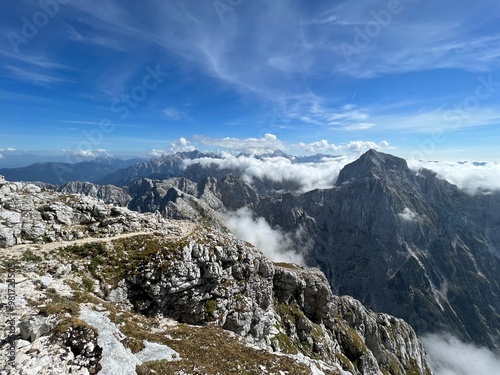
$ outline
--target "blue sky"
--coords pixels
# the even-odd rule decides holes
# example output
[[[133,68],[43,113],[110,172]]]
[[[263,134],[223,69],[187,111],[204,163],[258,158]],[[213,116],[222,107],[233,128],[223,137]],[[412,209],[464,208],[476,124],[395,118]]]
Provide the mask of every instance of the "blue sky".
[[[60,0],[20,1],[2,3],[0,30],[0,166],[11,165],[25,153],[43,160],[56,157],[71,161],[99,155],[144,156],[191,148],[262,151],[281,148],[291,153],[339,153],[361,150],[371,146],[405,157],[416,157],[428,160],[499,160],[500,135],[500,3],[492,0],[460,1],[403,0],[377,1],[236,0],[196,1],[177,0],[121,1]]]

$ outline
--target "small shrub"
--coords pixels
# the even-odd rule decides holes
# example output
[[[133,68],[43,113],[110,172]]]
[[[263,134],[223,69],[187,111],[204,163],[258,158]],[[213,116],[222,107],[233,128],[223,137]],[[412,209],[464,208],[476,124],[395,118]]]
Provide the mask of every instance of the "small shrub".
[[[85,291],[90,292],[92,291],[94,284],[94,280],[93,280],[89,278],[85,277],[82,281],[82,285]]]
[[[95,272],[98,268],[103,262],[103,260],[100,256],[96,256],[91,258],[91,261],[88,268],[91,272]]]
[[[214,314],[217,308],[217,302],[215,299],[211,299],[206,301],[205,306],[206,319],[209,321],[213,321],[214,319]]]

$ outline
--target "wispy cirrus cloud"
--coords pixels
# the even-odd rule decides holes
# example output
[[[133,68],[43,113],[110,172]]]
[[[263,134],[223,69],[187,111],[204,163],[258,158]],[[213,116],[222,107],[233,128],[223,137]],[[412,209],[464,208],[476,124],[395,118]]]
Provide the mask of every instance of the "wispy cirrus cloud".
[[[173,107],[167,107],[162,111],[168,120],[175,121],[179,120],[185,117],[186,115],[184,112]]]
[[[373,12],[380,12],[387,8],[387,1],[374,0],[357,3],[342,1],[334,5],[297,3],[289,0],[272,2],[256,1],[243,4],[221,22],[211,3],[191,5],[184,2],[165,2],[157,0],[141,5],[113,0],[97,4],[84,0],[76,0],[68,4],[68,11],[60,17],[66,28],[66,38],[72,41],[128,51],[144,51],[145,43],[159,47],[163,53],[175,54],[214,77],[238,90],[262,96],[269,100],[282,100],[292,93],[299,94],[308,86],[306,78],[312,78],[316,75],[335,72],[360,77],[367,77],[396,72],[400,73],[445,67],[477,71],[490,69],[500,61],[500,34],[482,35],[479,31],[496,21],[495,16],[500,5],[491,1],[479,0],[470,12],[461,11],[451,0],[440,2],[415,1],[402,3],[403,11],[392,17],[389,23],[359,54],[359,58],[348,64],[338,47],[342,42],[353,43],[357,25],[361,28],[374,21]],[[267,31],[263,34],[251,32],[257,29]],[[477,33],[477,38],[470,38],[471,33]]]
[[[318,103],[318,101],[313,100],[306,106],[301,106],[293,111],[288,112],[288,116],[299,120],[305,123],[341,130],[352,131],[369,129],[375,126],[375,123],[370,120],[370,116],[367,110],[360,108],[353,104],[348,104],[344,105],[339,108],[329,108]]]
[[[67,78],[57,75],[40,71],[35,71],[15,66],[9,66],[9,65],[5,67],[7,72],[5,75],[10,78],[39,85],[49,85],[62,83],[69,82]]]

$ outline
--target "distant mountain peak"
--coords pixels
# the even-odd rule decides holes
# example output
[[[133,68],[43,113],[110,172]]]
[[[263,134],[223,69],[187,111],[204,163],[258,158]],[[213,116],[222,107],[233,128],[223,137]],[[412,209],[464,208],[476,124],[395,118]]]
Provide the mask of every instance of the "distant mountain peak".
[[[274,151],[272,155],[275,157],[287,157],[288,155],[286,153],[279,149],[278,149]]]
[[[389,177],[395,174],[403,175],[411,172],[407,164],[406,160],[395,156],[379,152],[373,149],[370,149],[355,161],[347,165],[340,171],[337,183],[339,185],[350,181],[367,177],[373,177],[378,178]]]

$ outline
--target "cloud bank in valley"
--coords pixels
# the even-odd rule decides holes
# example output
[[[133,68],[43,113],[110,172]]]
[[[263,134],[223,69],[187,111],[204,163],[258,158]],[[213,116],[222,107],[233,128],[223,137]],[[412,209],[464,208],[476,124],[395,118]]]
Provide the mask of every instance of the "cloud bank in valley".
[[[356,140],[343,144],[330,143],[325,139],[309,143],[300,143],[293,146],[279,140],[274,134],[266,134],[261,138],[213,138],[201,136],[193,136],[195,142],[207,145],[220,147],[231,152],[222,151],[220,157],[208,157],[185,161],[186,166],[198,163],[205,167],[209,166],[239,171],[249,184],[255,179],[265,179],[275,182],[291,181],[299,186],[299,193],[317,189],[331,188],[335,185],[339,172],[345,165],[354,161],[370,149],[385,152],[393,147],[386,141],[379,142]],[[426,161],[411,159],[408,162],[409,167],[417,172],[423,168],[435,171],[439,178],[447,180],[470,194],[500,191],[500,164],[493,162],[487,163]],[[183,137],[171,145],[170,152],[177,151],[191,151],[195,146]],[[302,157],[295,157],[283,154],[272,154],[277,150],[287,150],[293,148],[316,156]],[[157,150],[152,155],[157,156],[165,151]]]
[[[266,255],[271,261],[293,263],[301,265],[306,265],[303,256],[300,252],[296,245],[304,242],[302,238],[300,229],[294,234],[285,233],[277,229],[273,229],[263,217],[253,218],[252,213],[248,208],[244,207],[236,211],[228,214],[223,219],[224,223],[232,233],[246,241],[251,243]]]
[[[500,164],[493,162],[484,163],[464,162],[439,162],[431,161],[409,160],[408,164],[411,169],[417,171],[423,168],[429,169],[436,172],[438,177],[446,180],[462,189],[468,193],[473,194],[481,192],[500,191]]]
[[[445,334],[439,335],[426,335],[421,338],[427,352],[431,366],[436,375],[490,375],[498,373],[500,366],[500,357],[486,348],[480,348],[470,344],[463,343],[453,336]]]
[[[300,193],[316,189],[332,188],[335,184],[340,170],[346,165],[356,160],[359,155],[347,155],[336,157],[325,157],[318,161],[303,163],[296,162],[292,159],[281,157],[257,157],[253,155],[243,155],[235,156],[224,152],[221,158],[202,158],[191,160],[186,160],[186,165],[199,163],[205,167],[216,166],[221,169],[230,169],[239,171],[250,184],[253,179],[267,179],[274,182],[291,181],[297,183],[300,187]],[[408,166],[416,172],[423,168],[435,171],[439,178],[447,180],[470,194],[494,191],[500,191],[500,164],[493,162],[489,163],[429,162],[413,160],[408,160]]]
[[[368,141],[351,141],[344,145],[331,144],[326,140],[322,140],[306,144],[307,143],[299,143],[299,148],[307,152],[312,153],[332,153],[336,155],[360,155],[368,150],[373,149],[378,151],[383,150],[389,148],[389,144],[386,140],[379,143]]]
[[[226,149],[238,150],[242,152],[255,153],[271,153],[277,150],[283,150],[287,149],[286,145],[273,134],[264,134],[263,138],[246,138],[246,139],[226,137],[227,138],[215,138],[198,135],[193,137],[196,141],[204,145],[207,145],[219,147]]]
[[[275,182],[292,181],[298,184],[303,192],[319,188],[332,188],[335,184],[340,170],[347,164],[355,159],[346,157],[330,158],[325,158],[321,162],[307,163],[295,163],[291,160],[283,157],[256,158],[255,156],[236,156],[228,154],[224,154],[222,158],[202,158],[186,161],[187,164],[194,164],[199,163],[206,167],[214,165],[221,169],[229,169],[238,170],[250,184],[254,178],[263,179],[267,179]]]

